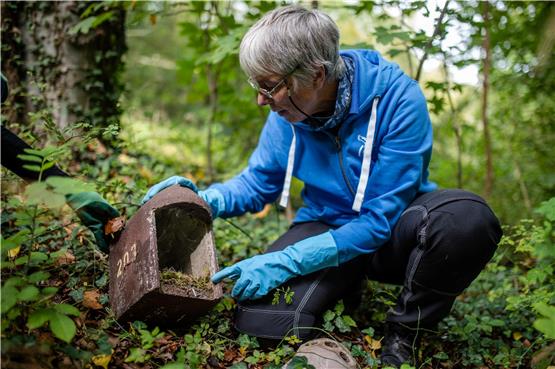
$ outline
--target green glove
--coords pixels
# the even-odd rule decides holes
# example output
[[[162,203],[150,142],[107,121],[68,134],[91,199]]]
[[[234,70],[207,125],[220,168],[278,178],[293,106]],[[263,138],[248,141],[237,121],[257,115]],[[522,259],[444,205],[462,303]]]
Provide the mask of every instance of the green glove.
[[[118,217],[121,214],[114,208],[96,192],[80,192],[82,193],[71,194],[66,196],[67,203],[77,214],[83,225],[87,226],[92,232],[95,238],[98,247],[102,252],[109,253],[109,246],[104,234],[104,226],[108,220]]]

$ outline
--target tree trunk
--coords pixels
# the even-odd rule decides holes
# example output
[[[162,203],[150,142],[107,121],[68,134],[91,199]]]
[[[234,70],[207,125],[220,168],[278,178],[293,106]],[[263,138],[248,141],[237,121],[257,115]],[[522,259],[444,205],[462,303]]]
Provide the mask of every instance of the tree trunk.
[[[123,87],[118,76],[123,66],[121,58],[126,49],[124,31],[125,12],[123,7],[111,8],[112,14],[109,19],[86,33],[69,34],[69,31],[82,20],[79,16],[93,3],[89,2],[66,1],[62,2],[2,2],[2,40],[9,40],[2,48],[3,67],[7,76],[11,92],[11,104],[7,105],[7,118],[13,123],[28,125],[34,123],[27,113],[45,112],[50,115],[58,129],[62,130],[78,122],[87,122],[99,128],[118,122],[120,113],[118,100]],[[100,13],[106,10],[99,9]]]
[[[482,5],[484,28],[485,33],[483,43],[484,58],[483,63],[483,84],[482,107],[482,119],[484,138],[486,161],[486,174],[484,192],[486,198],[490,197],[493,189],[494,178],[492,152],[491,138],[489,130],[488,114],[488,101],[489,79],[489,75],[491,63],[491,55],[489,29],[489,4],[486,0]]]

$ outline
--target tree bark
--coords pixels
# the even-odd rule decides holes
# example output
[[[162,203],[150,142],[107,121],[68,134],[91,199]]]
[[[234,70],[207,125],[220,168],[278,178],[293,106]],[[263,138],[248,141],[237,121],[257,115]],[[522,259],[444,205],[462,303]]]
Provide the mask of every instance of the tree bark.
[[[70,34],[69,31],[82,20],[79,16],[93,3],[89,2],[65,1],[63,2],[2,2],[2,40],[9,40],[7,47],[2,47],[3,66],[12,92],[12,104],[7,107],[8,113],[7,117],[14,123],[29,125],[33,122],[28,113],[47,112],[52,118],[58,129],[62,130],[78,122],[86,122],[100,128],[119,121],[120,111],[118,105],[119,96],[123,88],[119,78],[119,74],[123,66],[121,58],[126,49],[124,28],[125,12],[123,8],[111,8],[112,14],[111,18],[85,33]]]
[[[484,24],[484,30],[483,51],[484,53],[483,66],[482,117],[482,122],[484,135],[484,139],[486,162],[486,174],[484,190],[484,194],[486,198],[490,197],[492,193],[494,181],[494,177],[491,138],[489,130],[488,113],[489,76],[491,63],[491,54],[489,28],[489,5],[488,1],[482,2],[482,12]]]

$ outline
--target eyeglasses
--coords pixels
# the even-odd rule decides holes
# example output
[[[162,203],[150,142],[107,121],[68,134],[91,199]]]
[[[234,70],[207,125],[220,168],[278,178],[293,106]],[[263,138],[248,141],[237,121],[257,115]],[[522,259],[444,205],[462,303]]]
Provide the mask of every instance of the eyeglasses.
[[[286,81],[289,75],[287,75],[278,82],[274,87],[269,90],[260,87],[256,81],[250,77],[248,78],[248,82],[253,89],[254,89],[265,97],[272,100],[274,99],[273,95],[277,92],[278,92],[280,88]]]
[[[248,82],[253,89],[254,89],[265,97],[272,100],[274,99],[273,95],[277,92],[278,92],[282,85],[288,86],[287,85],[287,78],[291,76],[298,68],[300,66],[296,66],[292,71],[284,76],[274,87],[269,90],[264,88],[261,88],[255,80],[251,77],[248,78]]]

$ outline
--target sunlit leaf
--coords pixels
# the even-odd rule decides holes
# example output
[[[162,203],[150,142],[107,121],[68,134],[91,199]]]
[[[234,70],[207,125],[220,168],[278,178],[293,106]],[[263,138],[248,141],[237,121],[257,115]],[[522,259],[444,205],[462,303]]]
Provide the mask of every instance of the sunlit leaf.
[[[28,318],[27,323],[27,327],[30,329],[35,329],[40,327],[44,325],[50,318],[54,312],[50,309],[40,309],[31,313]]]
[[[64,195],[68,194],[84,192],[95,192],[95,186],[90,183],[86,183],[74,178],[56,176],[52,176],[47,178],[45,182],[52,187],[54,191],[58,194]]]
[[[94,365],[107,369],[112,357],[112,354],[109,354],[105,355],[99,355],[93,356],[91,360]]]
[[[67,343],[71,341],[75,335],[76,331],[76,326],[72,319],[61,313],[56,312],[51,315],[50,320],[50,328],[53,334],[58,338]]]
[[[59,304],[54,304],[54,309],[59,312],[66,315],[70,315],[79,316],[80,312],[75,306],[63,303]]]

